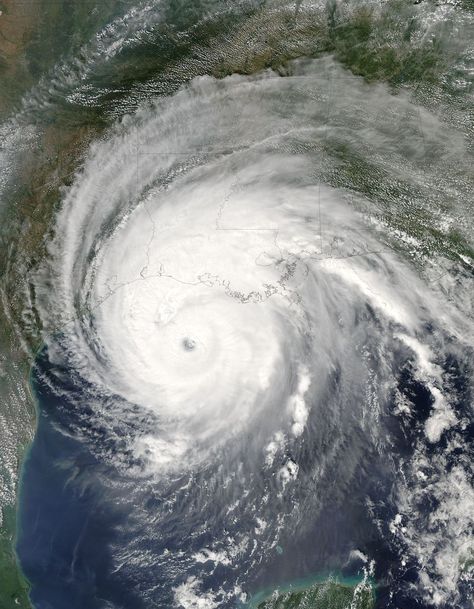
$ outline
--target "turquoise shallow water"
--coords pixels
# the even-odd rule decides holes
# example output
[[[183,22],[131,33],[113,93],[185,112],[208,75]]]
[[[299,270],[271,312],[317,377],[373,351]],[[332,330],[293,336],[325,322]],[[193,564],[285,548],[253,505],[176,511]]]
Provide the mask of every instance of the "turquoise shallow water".
[[[34,441],[24,462],[20,502],[17,551],[25,574],[32,584],[31,597],[35,607],[102,608],[106,602],[122,607],[125,599],[127,609],[146,607],[142,597],[132,583],[141,580],[142,586],[155,588],[160,582],[160,593],[154,592],[154,602],[160,604],[173,604],[172,581],[169,573],[163,578],[155,568],[142,566],[138,572],[130,567],[116,575],[112,566],[112,554],[129,539],[127,523],[133,515],[134,502],[124,502],[124,492],[136,492],[136,483],[124,479],[116,491],[112,491],[108,479],[117,486],[117,471],[100,462],[89,452],[86,444],[63,432],[71,425],[75,426],[78,414],[72,402],[68,402],[63,395],[54,395],[46,384],[49,366],[44,352],[39,356],[31,384],[38,400],[38,426]],[[142,552],[152,551],[157,557],[164,549],[185,548],[191,554],[196,545],[189,533],[182,537],[177,535],[171,520],[170,525],[163,521],[162,528],[173,527],[164,546],[159,528],[145,540]],[[361,581],[361,576],[346,577],[340,573],[321,572],[317,575],[279,583],[278,589],[282,591],[302,589],[331,577],[347,585],[355,585]],[[304,553],[303,546],[297,547],[288,544],[287,549],[277,554],[278,570]],[[269,585],[254,594],[247,590],[251,600],[247,606],[254,607],[276,588],[271,567],[267,574]],[[203,570],[197,564],[194,569],[177,576],[175,582],[186,581],[187,576],[201,577]],[[220,582],[221,575],[218,570],[208,579],[208,586]],[[160,503],[147,498],[148,510],[159,509]],[[212,534],[207,533],[204,539],[212,540]],[[70,386],[71,395],[77,392]],[[232,602],[225,606],[232,607],[236,603]]]
[[[38,400],[36,437],[25,458],[20,483],[17,533],[19,562],[31,584],[34,609],[128,609],[161,607],[234,609],[240,589],[250,597],[252,608],[272,591],[301,589],[333,575],[347,586],[359,583],[361,564],[342,568],[354,548],[374,559],[378,608],[464,609],[473,591],[468,573],[469,495],[472,353],[459,337],[469,335],[472,274],[472,221],[466,136],[469,13],[463,4],[456,7],[388,3],[385,9],[356,10],[351,4],[330,3],[325,7],[212,2],[197,3],[47,2],[26,57],[33,78],[24,84],[25,96],[5,124],[8,176],[16,179],[10,209],[26,209],[11,225],[12,243],[20,234],[21,248],[10,248],[8,294],[19,294],[12,308],[16,331],[25,343],[50,345],[36,356],[31,389]],[[91,296],[104,245],[127,220],[132,206],[148,212],[137,242],[124,241],[126,255],[105,283],[104,302],[121,294],[120,274],[129,260],[139,260],[139,280],[163,273],[155,231],[169,225],[155,221],[149,191],[161,202],[176,186],[178,204],[196,189],[204,212],[225,178],[231,184],[209,225],[234,229],[232,213],[249,198],[263,217],[236,225],[276,232],[252,260],[265,269],[277,259],[278,279],[263,295],[296,285],[295,303],[304,292],[309,269],[354,257],[358,273],[328,282],[318,270],[307,313],[320,306],[326,323],[283,352],[288,366],[268,389],[278,408],[243,435],[232,420],[229,447],[207,465],[163,479],[143,474],[150,454],[158,460],[166,451],[153,445],[163,429],[161,419],[119,392],[103,391],[116,353],[106,351],[99,330],[107,330],[115,309],[101,319]],[[339,229],[330,237],[320,203],[316,247],[282,252],[286,223],[267,218],[262,204],[288,196],[289,206],[316,182],[343,191],[344,204],[362,214],[370,239],[350,241],[347,216],[339,215]],[[306,433],[280,451],[282,469],[264,477],[259,432],[276,423],[299,376],[294,361],[306,359],[318,382],[310,414],[292,422]],[[457,313],[444,314],[429,297],[419,300],[413,333],[385,318],[398,295],[391,291],[380,307],[371,297],[389,276],[397,278],[401,302],[412,302],[412,271]],[[33,430],[20,389],[20,401],[10,401],[0,438],[9,478],[0,500],[15,501],[16,444]],[[426,441],[427,423],[438,405],[434,389],[442,392],[451,410],[437,442]],[[53,214],[71,191],[74,171],[88,160],[76,179],[91,178],[91,186],[70,207],[70,219]],[[215,271],[187,277],[188,284],[221,282],[226,298],[244,296]],[[426,375],[419,354],[399,338],[405,331],[431,353]],[[109,133],[140,133],[142,141],[106,148]],[[32,234],[44,232],[52,259],[34,250]],[[365,293],[352,284],[374,270],[381,276]],[[232,241],[213,258],[204,251],[205,262],[218,267],[235,245]],[[296,476],[288,500],[279,495],[283,476]],[[69,235],[59,255],[49,229],[55,224],[57,234]],[[223,368],[205,397],[211,400],[229,371]],[[74,271],[68,277],[64,264],[78,239]],[[95,139],[99,152],[95,171],[85,142]],[[403,260],[403,283],[386,252]],[[265,514],[267,530],[256,534],[255,514]],[[315,221],[314,205],[293,224]],[[180,192],[180,176],[190,174],[192,188]],[[97,208],[108,218],[98,229],[93,223]],[[102,380],[91,381],[90,353]],[[187,242],[172,240],[170,251],[185,251]],[[154,324],[140,347],[145,350],[157,330]],[[172,159],[166,171],[153,173],[144,158],[156,168]],[[139,358],[132,357],[120,380],[125,380]],[[126,316],[115,327],[117,334],[130,327]],[[293,313],[279,330],[281,337],[294,321]],[[441,556],[460,567],[446,572]],[[133,158],[133,171],[114,157]],[[245,361],[243,348],[233,362],[236,369]],[[338,345],[345,332],[352,337],[338,352]],[[169,117],[156,131],[155,116]],[[94,203],[78,222],[89,196]],[[308,72],[312,54],[323,56]],[[304,157],[310,172],[292,161]],[[258,550],[247,540],[261,535]],[[264,484],[274,493],[266,504]],[[285,167],[272,162],[286,154]],[[199,214],[189,222],[197,232]],[[238,271],[240,257],[228,266]],[[41,208],[39,191],[48,193]],[[139,183],[148,170],[153,179]],[[208,231],[200,244],[213,241]],[[21,388],[19,372],[11,378]],[[251,175],[253,164],[264,169]],[[78,157],[68,165],[72,149]]]
[[[32,585],[31,599],[39,609],[52,607],[78,609],[111,606],[123,607],[125,598],[127,609],[146,608],[151,597],[157,605],[173,605],[175,596],[173,590],[189,581],[189,577],[200,578],[206,573],[206,585],[213,588],[228,585],[229,574],[219,567],[210,571],[209,564],[195,563],[191,568],[185,558],[215,539],[221,525],[216,520],[200,539],[196,539],[192,526],[181,528],[183,521],[172,514],[150,530],[149,525],[161,508],[162,499],[141,486],[140,482],[121,476],[116,468],[97,459],[88,442],[81,441],[71,430],[88,424],[89,416],[85,390],[66,384],[69,396],[51,393],[48,378],[51,370],[44,353],[39,358],[32,382],[39,405],[37,434],[23,468],[18,540],[18,553],[25,573]],[[351,521],[361,527],[362,518],[353,492],[353,500],[330,516],[330,512],[314,521],[326,531],[322,536],[317,527],[304,539],[286,540],[273,558],[267,557],[267,568],[255,567],[255,575],[248,575],[243,590],[250,600],[244,605],[253,609],[277,589],[281,592],[300,590],[331,579],[353,587],[361,582],[363,563],[356,559],[344,570],[315,570],[304,578],[288,576],[304,569],[320,554],[319,565],[324,564],[323,547],[334,556],[337,549],[333,542],[338,541],[341,552],[358,536],[358,547],[378,557],[374,575],[380,577],[375,606],[386,609],[391,588],[382,580],[397,558],[369,526],[356,532]],[[126,563],[116,572],[115,554],[140,540],[140,555],[145,556],[151,552],[156,558],[165,557],[159,568],[152,563],[135,566]],[[416,391],[419,414],[429,409],[429,400],[421,385],[408,378],[404,381],[412,393]],[[165,570],[170,551],[185,559],[172,565],[175,572]],[[95,426],[91,428],[94,445],[102,434],[101,442],[109,442],[106,433]],[[367,494],[381,501],[379,477],[379,490],[369,485],[360,498]],[[188,480],[185,498],[190,499],[199,489]],[[136,505],[149,513],[137,522]],[[404,600],[406,607],[419,607],[419,600]],[[236,536],[245,522],[242,518],[231,533]],[[220,603],[229,608],[242,604],[234,600]],[[84,406],[78,412],[76,398],[82,396]],[[240,562],[244,570],[248,563],[242,558]],[[376,580],[370,577],[371,586],[376,587]],[[229,533],[229,522],[223,522]],[[191,511],[191,518],[198,516]]]
[[[291,592],[297,592],[305,590],[316,584],[322,584],[330,581],[351,587],[355,587],[366,579],[361,576],[355,576],[349,577],[345,576],[340,572],[331,572],[327,571],[308,577],[286,582],[281,582],[260,591],[252,595],[249,601],[242,605],[254,609],[262,602],[270,597],[277,590],[279,594]],[[375,582],[368,580],[371,585],[375,587]]]

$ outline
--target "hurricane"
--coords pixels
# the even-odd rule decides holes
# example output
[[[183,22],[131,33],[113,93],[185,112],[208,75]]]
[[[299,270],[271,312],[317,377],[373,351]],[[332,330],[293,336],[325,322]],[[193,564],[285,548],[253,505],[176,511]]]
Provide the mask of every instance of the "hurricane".
[[[83,609],[156,607],[198,609],[247,607],[259,590],[315,574],[359,574],[356,590],[375,585],[375,607],[468,607],[472,594],[472,459],[466,445],[472,431],[472,381],[473,377],[472,268],[466,249],[455,260],[428,248],[417,258],[424,231],[432,237],[451,230],[450,214],[462,217],[469,201],[469,153],[456,118],[444,121],[438,109],[383,82],[369,82],[330,54],[296,53],[282,65],[215,75],[210,65],[243,52],[247,41],[214,40],[204,69],[195,54],[170,63],[160,78],[132,88],[109,109],[105,128],[81,148],[80,160],[60,186],[42,255],[28,270],[28,313],[41,330],[30,381],[39,406],[36,436],[24,469],[18,554],[36,607]],[[112,62],[142,43],[167,16],[153,6],[134,9],[105,28],[74,62],[63,63],[23,101],[18,126],[33,112],[58,113],[56,97],[83,109],[102,105],[112,89],[97,87]],[[298,5],[291,32],[299,42],[318,8]],[[235,9],[245,32],[262,34],[264,19]],[[280,24],[293,9],[272,7],[265,14]]]

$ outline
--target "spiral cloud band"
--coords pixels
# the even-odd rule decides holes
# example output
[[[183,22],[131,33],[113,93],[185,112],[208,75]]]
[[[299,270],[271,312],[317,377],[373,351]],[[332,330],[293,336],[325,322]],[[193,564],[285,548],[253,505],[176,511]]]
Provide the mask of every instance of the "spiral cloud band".
[[[295,63],[285,79],[270,71],[254,77],[199,78],[173,97],[144,106],[134,117],[124,118],[111,135],[93,145],[58,214],[48,267],[43,269],[38,288],[52,283],[54,296],[43,294],[43,310],[54,309],[54,315],[44,314],[51,360],[73,369],[76,381],[87,388],[92,413],[112,436],[117,425],[128,425],[124,441],[108,455],[123,471],[143,480],[169,480],[228,462],[257,490],[239,500],[256,526],[258,550],[236,532],[231,545],[223,532],[215,541],[214,558],[229,570],[237,553],[251,563],[277,544],[279,531],[291,516],[291,501],[281,505],[278,527],[264,529],[271,517],[270,504],[285,494],[296,497],[311,488],[311,502],[298,507],[300,521],[315,517],[334,478],[342,490],[373,452],[383,454],[385,445],[384,420],[397,389],[400,365],[411,360],[415,377],[430,395],[432,405],[420,440],[428,446],[459,422],[446,392],[441,364],[447,338],[461,341],[462,325],[459,314],[440,304],[407,263],[389,247],[380,226],[370,224],[358,210],[363,204],[347,191],[329,186],[324,178],[332,168],[326,148],[331,137],[349,138],[342,100],[335,121],[323,73],[342,80],[350,77],[328,60]],[[378,146],[382,137],[370,125],[357,101],[371,94],[370,102],[383,108],[384,89],[370,91],[353,76],[351,83],[362,145]],[[178,553],[161,559],[168,574],[186,559]],[[126,559],[118,552],[117,564],[133,563],[131,543]],[[195,562],[209,561],[209,554],[195,553]],[[220,498],[227,510],[235,497]]]

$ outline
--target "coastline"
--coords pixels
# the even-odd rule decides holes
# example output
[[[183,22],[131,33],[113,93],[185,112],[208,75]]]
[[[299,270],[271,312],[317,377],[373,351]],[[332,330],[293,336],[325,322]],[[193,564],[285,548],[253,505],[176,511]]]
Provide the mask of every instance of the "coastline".
[[[70,132],[62,133],[52,124],[40,138],[45,147],[38,163],[35,158],[22,177],[25,184],[30,186],[34,194],[22,195],[20,188],[15,198],[23,196],[15,222],[31,221],[31,225],[14,238],[24,240],[21,253],[21,263],[8,277],[6,283],[6,300],[12,299],[15,317],[20,320],[24,301],[24,286],[18,283],[25,267],[32,259],[43,256],[44,238],[55,210],[60,187],[66,183],[69,175],[79,164],[83,148],[101,132],[97,125],[90,128],[79,126],[73,127]],[[18,588],[18,596],[8,596],[11,592],[0,593],[0,605],[6,609],[31,606],[27,597],[28,583],[22,572],[15,550],[19,522],[17,516],[21,501],[23,469],[28,459],[35,433],[38,417],[38,405],[31,386],[31,376],[33,357],[16,343],[5,347],[7,358],[13,352],[12,359],[18,367],[17,372],[22,381],[26,396],[20,423],[25,425],[16,449],[17,471],[16,501],[13,505],[1,506],[5,521],[0,525],[0,555],[5,558],[12,586]],[[255,72],[275,62],[276,69],[285,63],[281,58],[273,59],[265,52],[245,68],[250,72]],[[445,251],[455,259],[459,251],[465,253],[466,244],[455,242],[454,238],[444,240]],[[387,80],[387,72],[383,72],[384,65],[379,65],[379,72],[367,75],[369,80]],[[16,48],[12,61],[19,61],[29,40],[27,36],[22,47]],[[352,72],[364,71],[359,56],[351,65]],[[343,157],[348,166],[348,175],[352,172],[351,160]],[[12,320],[1,319],[2,327],[8,327]],[[22,85],[29,86],[31,80],[26,79]],[[396,72],[394,67],[390,77],[395,78]],[[387,70],[392,68],[387,57]],[[25,32],[31,34],[32,30],[26,28]],[[409,234],[410,227],[403,226]],[[13,264],[18,263],[13,254]],[[49,182],[53,174],[53,185]],[[346,63],[353,60],[348,56]],[[13,335],[16,329],[10,328]],[[443,236],[435,235],[438,240]]]
[[[258,609],[264,603],[276,594],[280,597],[288,593],[292,594],[302,592],[306,592],[315,587],[324,586],[332,583],[338,586],[349,588],[353,591],[361,584],[366,584],[374,592],[377,584],[365,575],[345,577],[340,571],[326,571],[314,575],[263,588],[253,595],[243,606],[248,609]]]
[[[17,543],[21,533],[21,524],[19,516],[20,508],[22,500],[24,475],[25,468],[27,465],[36,436],[39,417],[40,413],[38,399],[37,401],[32,383],[32,374],[36,357],[43,347],[43,342],[36,351],[29,369],[27,386],[28,385],[29,400],[30,399],[35,411],[34,430],[31,440],[24,449],[21,461],[19,464],[17,489],[15,511],[15,532],[13,540],[13,550],[16,564],[21,582],[25,589],[28,599],[26,607],[29,609],[33,607],[29,597],[29,593],[31,588],[31,584],[22,569],[21,562],[17,553]]]

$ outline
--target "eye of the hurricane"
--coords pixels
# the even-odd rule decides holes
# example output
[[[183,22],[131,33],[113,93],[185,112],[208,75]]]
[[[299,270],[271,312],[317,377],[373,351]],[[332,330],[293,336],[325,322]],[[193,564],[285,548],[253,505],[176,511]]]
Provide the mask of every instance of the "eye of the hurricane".
[[[182,341],[182,346],[185,351],[190,352],[195,350],[197,345],[195,340],[189,337],[185,337]]]

